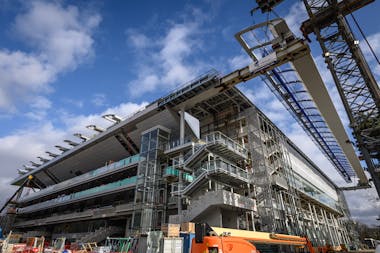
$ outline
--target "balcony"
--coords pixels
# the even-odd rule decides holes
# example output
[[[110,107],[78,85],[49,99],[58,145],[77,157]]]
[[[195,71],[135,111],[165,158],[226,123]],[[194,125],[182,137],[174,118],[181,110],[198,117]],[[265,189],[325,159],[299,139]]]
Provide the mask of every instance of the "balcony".
[[[67,195],[60,196],[56,198],[46,201],[42,202],[22,208],[17,208],[17,213],[27,213],[34,212],[46,209],[64,205],[80,201],[87,199],[96,197],[112,193],[122,191],[135,186],[136,184],[137,176],[132,177],[128,178],[122,180],[107,184],[85,190]]]
[[[163,177],[168,178],[166,179],[171,179],[178,180],[179,174],[180,171],[176,168],[172,166],[168,166],[170,167],[165,168],[163,175]],[[194,178],[193,177],[192,175],[186,172],[183,172],[182,175],[182,179],[186,182],[192,182]]]
[[[109,206],[92,209],[86,210],[82,212],[73,212],[65,214],[54,215],[47,217],[34,219],[30,219],[16,222],[14,227],[26,227],[41,226],[45,225],[63,223],[76,221],[80,221],[90,219],[97,219],[107,217],[113,217],[121,215],[125,215],[126,213],[130,213],[133,211],[134,207],[133,203],[129,203],[125,204],[121,204],[116,206]]]
[[[172,184],[172,194],[183,194],[188,195],[197,190],[199,185],[200,186],[210,178],[215,178],[216,181],[221,182],[238,187],[242,184],[251,182],[251,178],[247,171],[220,158],[203,163],[200,167],[193,172],[192,177],[192,181],[188,183],[184,182],[183,184],[176,183]]]
[[[210,149],[221,155],[224,155],[230,159],[228,160],[237,160],[235,161],[248,158],[248,150],[241,145],[224,134],[218,131],[211,133],[204,136],[204,140],[207,144]]]
[[[73,178],[45,188],[37,192],[31,194],[27,196],[22,197],[19,201],[21,203],[33,200],[45,196],[70,188],[86,183],[105,176],[112,174],[121,170],[125,168],[133,166],[138,164],[140,160],[140,155],[138,154],[113,163],[103,167],[96,169],[81,175]]]

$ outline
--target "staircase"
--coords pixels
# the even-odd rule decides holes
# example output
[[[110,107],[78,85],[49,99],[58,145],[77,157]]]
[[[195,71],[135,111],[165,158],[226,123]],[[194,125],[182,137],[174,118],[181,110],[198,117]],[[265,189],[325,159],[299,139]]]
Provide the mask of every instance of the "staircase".
[[[190,150],[189,152],[184,155],[184,166],[189,168],[202,158],[208,153],[206,149],[207,144],[199,144],[194,147],[194,150]],[[204,152],[205,150],[206,152]]]
[[[109,237],[115,234],[124,232],[123,231],[123,229],[119,227],[111,226],[107,227],[103,227],[96,229],[94,232],[90,232],[84,236],[77,240],[77,242],[83,242],[81,243],[90,242],[94,242],[98,243],[103,241],[107,239],[107,237]]]
[[[238,194],[223,190],[213,191],[207,192],[201,196],[196,199],[192,201],[187,210],[182,211],[182,222],[192,221],[200,215],[209,208],[213,206],[228,206],[247,210],[251,210],[256,211],[256,204],[255,200],[248,198]]]
[[[184,166],[190,168],[196,164],[200,160],[208,154],[209,150],[223,156],[229,157],[230,160],[234,161],[238,161],[242,159],[248,159],[248,150],[232,139],[220,132],[216,131],[205,136],[203,141],[195,146],[194,150],[190,150],[187,154],[184,155]]]

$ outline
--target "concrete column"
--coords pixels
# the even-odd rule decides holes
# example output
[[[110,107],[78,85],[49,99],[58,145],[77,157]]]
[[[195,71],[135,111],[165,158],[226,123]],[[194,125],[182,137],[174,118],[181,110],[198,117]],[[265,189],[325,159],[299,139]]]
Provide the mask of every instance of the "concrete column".
[[[253,231],[256,231],[255,225],[254,212],[252,211],[249,213],[251,214],[252,224]]]
[[[184,144],[185,132],[185,111],[183,107],[180,112],[180,143],[181,145]]]
[[[185,118],[184,120],[185,112],[183,107],[180,112],[180,145],[182,145],[184,144],[185,132]],[[182,220],[182,207],[181,202],[182,196],[180,196],[179,195],[177,204],[179,221],[181,224]],[[178,174],[179,180],[179,187],[182,187],[182,170],[179,170],[179,176]],[[181,164],[183,164],[184,160],[183,156],[184,156],[183,152],[180,153],[179,162]]]

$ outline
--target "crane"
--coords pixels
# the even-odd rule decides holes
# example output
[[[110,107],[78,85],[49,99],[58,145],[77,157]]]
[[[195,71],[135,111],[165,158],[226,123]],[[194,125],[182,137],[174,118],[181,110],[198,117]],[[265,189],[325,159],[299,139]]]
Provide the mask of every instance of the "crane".
[[[238,84],[259,76],[265,76],[270,83],[269,86],[277,90],[275,94],[282,97],[282,99],[301,123],[304,128],[313,138],[326,155],[333,163],[338,171],[347,182],[351,182],[351,176],[357,175],[361,186],[368,185],[367,179],[351,144],[347,142],[348,138],[336,110],[331,101],[310,53],[310,49],[305,40],[295,37],[288,27],[283,19],[275,19],[246,28],[237,34],[236,38],[251,57],[253,61],[250,65],[234,71],[220,78],[217,85],[204,91],[201,96],[188,99],[185,103],[192,104],[199,102],[202,98],[213,96],[222,91],[233,87]],[[271,31],[272,39],[255,45],[248,45],[249,40],[245,40],[244,37],[262,29]],[[287,81],[289,69],[282,70],[278,68],[290,63],[300,68],[298,69],[292,69],[293,76],[299,76],[302,80],[291,81]],[[304,81],[310,82],[309,90],[290,90],[287,84],[297,85],[304,88]],[[264,51],[263,57],[257,57],[254,53],[255,50]],[[321,102],[319,91],[324,90],[323,96],[325,99]],[[314,101],[319,101],[322,106],[317,106]],[[319,112],[322,108],[323,116]],[[306,70],[301,66],[306,65]],[[329,120],[327,124],[324,118]],[[330,129],[334,129],[334,134]]]
[[[309,19],[302,23],[301,30],[305,38],[309,39],[308,35],[314,33],[322,49],[324,58],[331,73],[349,119],[353,135],[356,140],[355,144],[361,154],[360,158],[365,161],[366,165],[378,194],[380,197],[380,89],[362,52],[347,20],[347,16],[351,15],[356,23],[352,13],[357,10],[375,1],[373,0],[348,0],[344,1],[332,0],[303,0]],[[274,7],[282,2],[270,0],[266,1],[256,0],[258,7],[263,13],[272,11]],[[345,190],[353,190],[363,188],[359,185],[358,187],[349,187],[343,189]]]

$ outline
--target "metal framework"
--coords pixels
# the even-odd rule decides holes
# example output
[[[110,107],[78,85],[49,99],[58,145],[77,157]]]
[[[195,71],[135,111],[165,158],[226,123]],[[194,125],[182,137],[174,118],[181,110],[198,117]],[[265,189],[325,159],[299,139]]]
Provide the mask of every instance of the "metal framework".
[[[295,59],[291,59],[292,65],[286,61],[281,65],[271,69],[265,68],[258,63],[254,63],[254,67],[261,69],[264,77],[264,81],[285,106],[326,156],[330,160],[337,170],[347,182],[352,182],[351,177],[357,175],[361,184],[366,184],[366,179],[358,159],[351,145],[347,145],[348,136],[346,134],[342,124],[320,76],[310,55],[307,49],[305,54]],[[286,25],[278,19],[255,25],[245,29],[240,32],[235,36],[239,42],[254,62],[259,62],[266,58],[277,59],[273,56],[273,51],[281,47],[282,40],[288,41],[297,40]],[[271,40],[268,30],[272,33],[274,38]],[[259,33],[264,30],[264,34]]]
[[[380,89],[369,67],[346,19],[345,16],[355,10],[373,1],[363,0],[359,1],[351,0],[347,1],[327,0],[303,0],[310,19],[304,22],[301,29],[306,36],[313,31],[323,51],[324,57],[335,83],[350,121],[350,125],[353,130],[353,134],[356,139],[358,147],[366,163],[379,196],[380,194],[380,179],[378,171],[380,164],[380,135],[379,131],[380,125]]]

